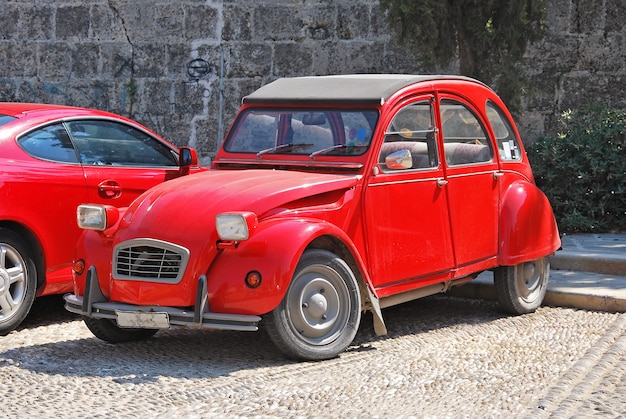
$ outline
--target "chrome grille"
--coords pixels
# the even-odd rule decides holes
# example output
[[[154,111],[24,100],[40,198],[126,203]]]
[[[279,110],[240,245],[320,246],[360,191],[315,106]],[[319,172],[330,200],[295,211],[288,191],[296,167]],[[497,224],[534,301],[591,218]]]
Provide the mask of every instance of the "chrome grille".
[[[113,274],[115,279],[151,281],[169,283],[178,283],[182,277],[189,257],[188,249],[166,242],[150,239],[136,239],[118,244],[114,249]]]

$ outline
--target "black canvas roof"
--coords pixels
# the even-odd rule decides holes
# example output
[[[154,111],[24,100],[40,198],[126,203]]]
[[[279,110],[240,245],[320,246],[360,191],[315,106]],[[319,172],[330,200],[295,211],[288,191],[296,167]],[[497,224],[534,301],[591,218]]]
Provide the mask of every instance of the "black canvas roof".
[[[260,88],[251,94],[243,98],[242,102],[246,104],[284,104],[288,103],[305,104],[327,104],[331,103],[380,105],[394,93],[399,90],[414,83],[446,79],[455,80],[477,81],[462,76],[434,75],[371,74],[370,74],[316,76],[288,78],[279,79]]]

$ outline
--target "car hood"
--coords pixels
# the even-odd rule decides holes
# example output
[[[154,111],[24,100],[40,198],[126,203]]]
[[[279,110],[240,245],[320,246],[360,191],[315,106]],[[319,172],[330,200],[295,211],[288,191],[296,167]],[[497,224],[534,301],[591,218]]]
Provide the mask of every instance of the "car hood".
[[[355,175],[343,175],[274,170],[211,170],[206,172],[165,182],[147,191],[129,207],[120,224],[120,230],[124,230],[135,238],[141,236],[175,241],[183,235],[187,237],[196,236],[200,230],[205,236],[214,232],[215,215],[223,212],[242,211],[251,211],[261,218],[270,211],[284,206],[293,201],[334,191],[347,190],[354,187],[360,178]]]

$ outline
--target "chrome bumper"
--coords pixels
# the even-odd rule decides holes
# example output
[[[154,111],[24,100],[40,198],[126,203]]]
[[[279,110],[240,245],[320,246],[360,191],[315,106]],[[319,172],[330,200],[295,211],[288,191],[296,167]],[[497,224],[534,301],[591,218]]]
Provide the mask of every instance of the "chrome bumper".
[[[261,317],[253,315],[246,315],[211,313],[208,308],[207,295],[207,276],[201,275],[198,281],[198,287],[195,306],[193,311],[171,307],[153,306],[140,306],[107,301],[100,288],[95,267],[92,266],[87,273],[84,296],[82,297],[70,293],[64,296],[66,310],[81,315],[94,318],[115,320],[119,327],[146,328],[168,328],[172,325],[199,328],[244,331],[256,331]]]

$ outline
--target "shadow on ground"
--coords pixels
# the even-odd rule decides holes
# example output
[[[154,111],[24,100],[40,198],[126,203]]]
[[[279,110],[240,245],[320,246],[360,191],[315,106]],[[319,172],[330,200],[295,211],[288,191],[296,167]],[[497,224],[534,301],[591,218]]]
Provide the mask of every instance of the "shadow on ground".
[[[75,340],[65,340],[61,334],[58,341],[20,347],[0,352],[0,367],[14,365],[40,373],[67,376],[89,376],[108,377],[118,383],[137,383],[158,381],[159,377],[188,378],[213,378],[229,375],[237,371],[291,364],[300,369],[310,363],[301,363],[285,358],[264,332],[244,332],[182,329],[178,328],[159,332],[150,340],[112,345],[91,336],[85,328],[85,337]],[[351,347],[337,359],[327,361],[330,367],[333,362],[342,362],[342,358],[353,356],[367,356],[367,352],[377,351],[377,343],[389,339],[394,339],[409,335],[418,335],[434,330],[466,324],[477,324],[493,321],[504,316],[493,302],[438,296],[434,296],[383,310],[389,334],[380,338],[374,334],[371,314],[364,314],[360,329]],[[61,299],[40,300],[23,328],[33,328],[61,321],[63,327],[80,328],[84,327],[78,316],[64,312]]]

